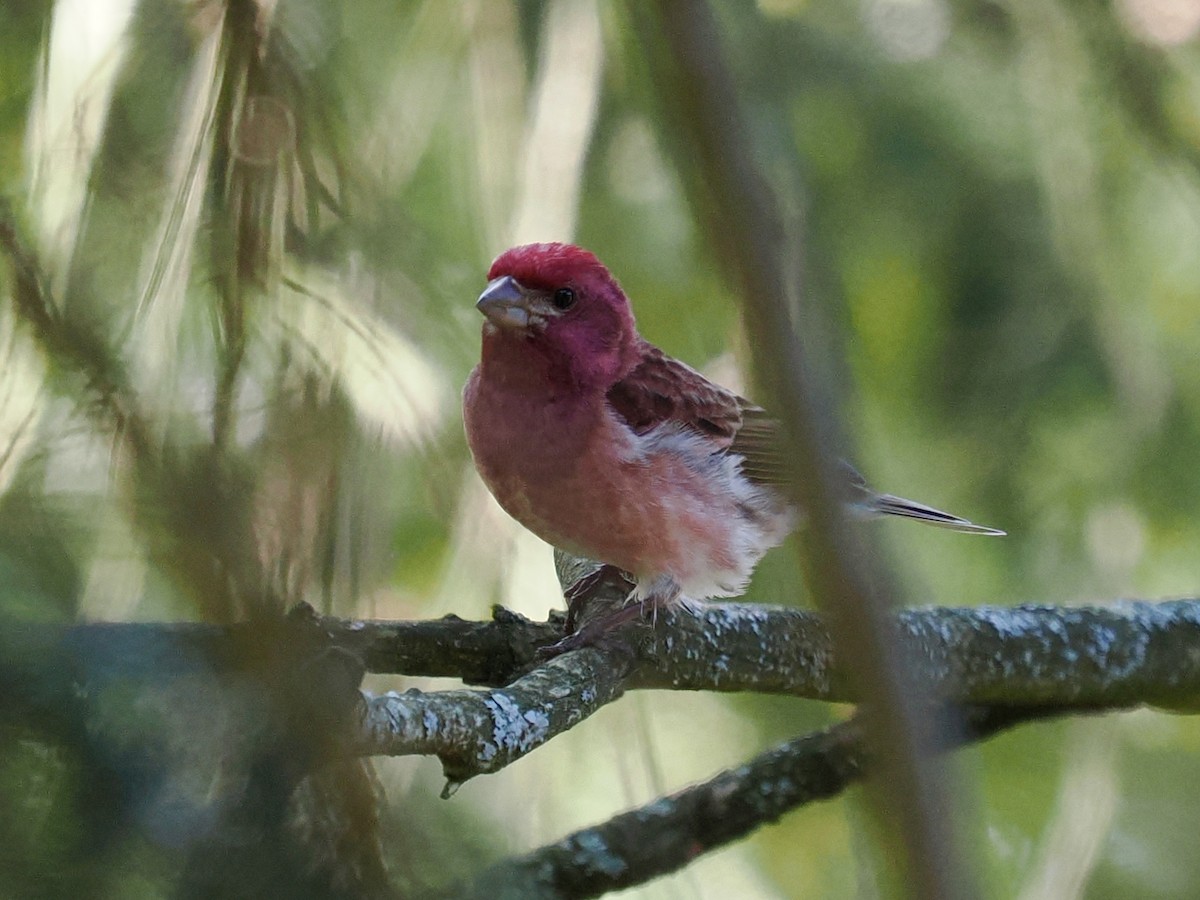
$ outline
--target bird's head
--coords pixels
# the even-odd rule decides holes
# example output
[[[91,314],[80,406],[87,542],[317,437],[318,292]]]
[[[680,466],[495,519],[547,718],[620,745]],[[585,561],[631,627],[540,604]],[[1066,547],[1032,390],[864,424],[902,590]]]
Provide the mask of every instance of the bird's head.
[[[497,365],[523,364],[531,366],[541,359],[548,378],[566,381],[578,388],[608,388],[624,376],[636,361],[637,332],[629,301],[607,268],[589,251],[563,243],[539,243],[519,246],[502,253],[489,268],[487,286],[475,305],[487,319],[483,327],[485,365],[490,354]]]

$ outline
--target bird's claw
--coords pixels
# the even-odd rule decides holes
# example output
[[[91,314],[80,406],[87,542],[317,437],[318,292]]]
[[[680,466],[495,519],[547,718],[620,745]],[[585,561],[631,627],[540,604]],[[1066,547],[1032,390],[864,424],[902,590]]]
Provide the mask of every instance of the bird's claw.
[[[587,575],[571,584],[564,593],[567,604],[565,628],[567,635],[574,634],[586,620],[585,613],[592,601],[600,597],[606,585],[619,585],[627,591],[632,589],[634,585],[630,576],[617,567],[607,564],[603,564]]]
[[[536,654],[539,659],[545,661],[571,651],[585,647],[632,652],[632,642],[622,638],[623,626],[634,621],[644,625],[653,624],[645,618],[646,605],[642,602],[634,602],[587,622],[577,630],[554,643],[538,649]]]

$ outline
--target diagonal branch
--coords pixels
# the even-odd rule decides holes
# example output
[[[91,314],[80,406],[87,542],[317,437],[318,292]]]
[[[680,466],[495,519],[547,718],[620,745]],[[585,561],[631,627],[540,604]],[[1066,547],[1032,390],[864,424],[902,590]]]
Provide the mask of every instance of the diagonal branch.
[[[34,336],[60,376],[83,376],[109,426],[126,441],[137,460],[145,459],[151,447],[151,430],[117,355],[104,342],[93,329],[61,313],[51,294],[46,278],[30,242],[22,232],[10,200],[0,198],[0,248],[12,267],[13,281],[12,299],[16,312],[32,329]]]
[[[118,441],[136,471],[131,495],[133,519],[145,537],[151,556],[186,594],[195,598],[209,618],[225,621],[233,618],[240,607],[250,603],[249,593],[262,582],[246,509],[246,473],[211,457],[206,448],[190,446],[177,436],[159,437],[160,424],[152,419],[128,378],[123,357],[108,343],[94,321],[64,315],[50,292],[43,268],[10,203],[0,197],[0,253],[8,258],[13,274],[13,303],[18,316],[30,327],[34,340],[48,359],[60,393],[76,402],[81,395],[89,400],[88,411],[103,433]],[[76,388],[80,379],[86,384],[83,392]]]
[[[863,778],[870,766],[858,717],[787,742],[707,781],[576,832],[556,842],[489,867],[468,886],[456,886],[443,896],[474,898],[585,898],[635,886],[685,867],[701,855],[727,845],[805,805],[835,796]],[[998,710],[976,707],[964,711],[962,728],[942,732],[941,752],[986,738],[1015,725],[1056,715],[1063,711],[1044,708]]]
[[[617,651],[588,648],[558,657],[503,688],[486,691],[457,690],[428,693],[413,690],[400,694],[393,692],[366,700],[361,733],[354,751],[363,755],[438,755],[448,782],[442,796],[450,796],[462,782],[477,775],[496,772],[577,724],[623,693],[624,683],[632,667],[632,657]]]

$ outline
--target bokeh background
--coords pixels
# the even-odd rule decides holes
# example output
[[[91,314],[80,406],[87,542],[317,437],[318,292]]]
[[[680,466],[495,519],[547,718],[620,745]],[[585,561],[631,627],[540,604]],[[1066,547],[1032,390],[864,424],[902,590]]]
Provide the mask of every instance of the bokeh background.
[[[170,560],[219,535],[249,529],[248,555],[279,596],[346,617],[484,617],[497,601],[536,618],[561,605],[548,549],[505,517],[474,476],[462,434],[457,394],[478,354],[477,296],[491,257],[524,240],[572,240],[593,249],[622,280],[646,337],[726,383],[749,391],[739,314],[682,189],[694,161],[663,129],[664,88],[652,79],[654,47],[622,4],[582,0],[257,0],[21,0],[0,5],[0,188],[24,223],[63,316],[87,329],[121,365],[162,445],[207,449],[243,476],[246,492],[226,497],[200,477],[156,495],[83,384],[38,347],[6,301],[0,320],[0,616],[7,621],[206,619],[243,615]],[[1195,594],[1200,540],[1200,5],[1194,0],[740,0],[717,5],[725,54],[739,84],[761,166],[785,212],[810,301],[822,311],[856,461],[875,485],[1008,530],[1006,539],[971,538],[901,523],[871,524],[912,604],[1092,603]],[[1200,897],[1200,722],[1146,710],[1115,716],[1028,726],[961,754],[958,772],[972,857],[992,898]],[[788,698],[631,695],[512,767],[443,799],[435,760],[378,760],[385,858],[400,885],[460,876],[707,775],[847,711]],[[0,895],[150,897],[168,894],[204,786],[179,785],[97,846],[89,826],[86,759],[20,723],[0,727]],[[872,897],[876,859],[858,792],[807,809],[632,895],[654,897]],[[760,567],[752,600],[809,605],[790,553],[779,550]],[[371,690],[449,685],[372,677]]]

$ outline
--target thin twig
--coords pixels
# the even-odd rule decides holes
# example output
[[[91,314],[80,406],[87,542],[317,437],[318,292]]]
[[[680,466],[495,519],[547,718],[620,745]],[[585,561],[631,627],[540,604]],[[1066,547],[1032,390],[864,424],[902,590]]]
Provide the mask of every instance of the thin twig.
[[[807,520],[802,560],[818,601],[828,615],[839,649],[853,662],[848,671],[862,695],[868,734],[879,761],[875,783],[883,809],[879,822],[902,852],[900,881],[915,896],[931,899],[979,896],[970,871],[958,849],[948,785],[927,749],[938,737],[921,714],[922,687],[906,669],[903,651],[893,640],[879,583],[883,575],[869,572],[871,559],[844,520],[831,450],[838,446],[833,419],[825,412],[831,405],[828,377],[823,379],[796,338],[790,310],[804,307],[796,262],[803,248],[786,239],[781,216],[759,170],[746,119],[731,73],[723,59],[720,35],[710,6],[703,0],[662,0],[655,4],[629,3],[628,8],[639,21],[663,103],[662,110],[677,152],[686,147],[689,198],[740,300],[756,378],[785,427],[791,492],[804,508]]]
[[[52,366],[52,372],[60,377],[82,376],[105,421],[127,444],[137,460],[144,461],[149,455],[152,432],[118,356],[96,333],[61,312],[51,293],[31,242],[23,232],[10,202],[0,197],[0,248],[8,258],[14,278],[12,295],[15,310],[31,329],[34,339],[44,351]]]

